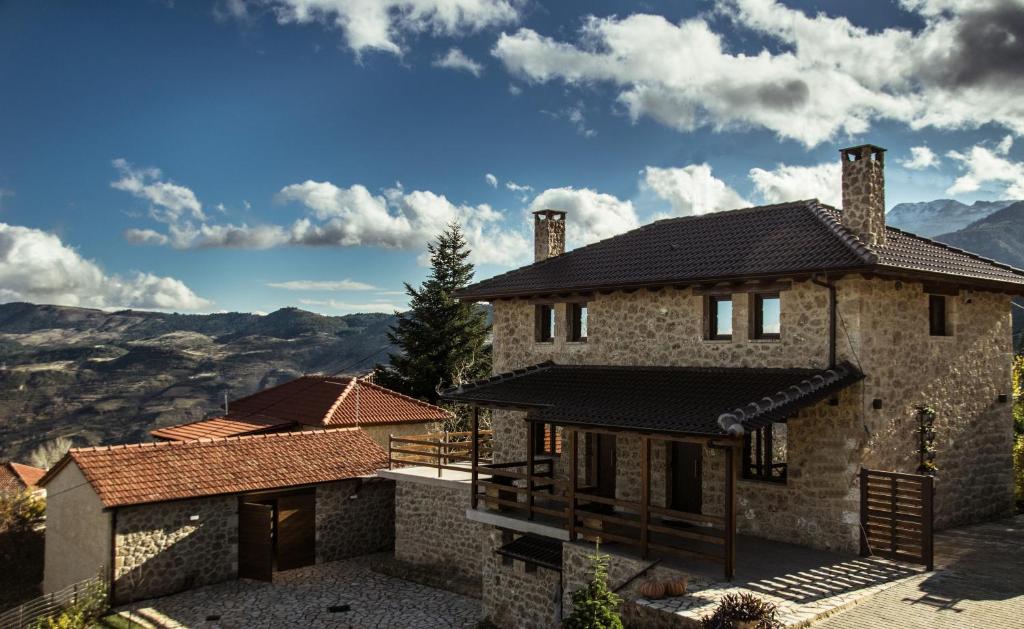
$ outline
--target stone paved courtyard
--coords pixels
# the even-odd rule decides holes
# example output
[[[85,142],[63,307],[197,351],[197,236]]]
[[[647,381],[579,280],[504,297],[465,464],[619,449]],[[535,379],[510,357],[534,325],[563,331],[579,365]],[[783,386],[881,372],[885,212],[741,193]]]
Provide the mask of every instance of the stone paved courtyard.
[[[475,599],[420,585],[374,572],[367,566],[376,558],[372,557],[333,562],[275,574],[274,584],[245,580],[229,581],[121,608],[121,616],[132,618],[141,628],[198,628],[211,629],[305,627],[320,627],[362,629],[407,628],[413,629],[474,628],[480,615],[480,602]],[[348,611],[330,611],[331,606],[350,606]]]

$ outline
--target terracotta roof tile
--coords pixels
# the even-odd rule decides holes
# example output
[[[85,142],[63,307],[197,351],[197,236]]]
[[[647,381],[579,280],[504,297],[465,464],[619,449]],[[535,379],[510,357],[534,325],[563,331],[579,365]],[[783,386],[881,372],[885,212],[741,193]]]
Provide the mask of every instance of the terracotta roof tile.
[[[161,439],[176,440],[187,440],[205,438],[218,438],[278,430],[289,427],[294,426],[295,422],[284,420],[260,420],[238,419],[223,417],[204,420],[171,426],[154,430],[149,433],[153,436]]]
[[[26,489],[36,489],[40,480],[45,475],[46,470],[39,468],[14,462],[13,461],[0,466],[0,492],[9,491],[20,491]]]
[[[71,460],[76,463],[105,506],[112,507],[315,484],[371,475],[387,465],[387,453],[361,430],[349,428],[255,435],[219,439],[150,443],[73,449],[41,479],[44,486]]]

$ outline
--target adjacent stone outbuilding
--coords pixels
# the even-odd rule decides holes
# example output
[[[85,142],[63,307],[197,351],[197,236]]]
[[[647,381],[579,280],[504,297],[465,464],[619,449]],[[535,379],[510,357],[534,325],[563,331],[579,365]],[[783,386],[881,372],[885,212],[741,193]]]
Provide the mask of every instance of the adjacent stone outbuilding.
[[[389,549],[394,544],[394,483],[374,474],[388,462],[386,452],[359,429],[338,429],[173,442],[73,449],[40,481],[50,492],[45,559],[44,592],[54,591],[99,573],[110,575],[112,600],[116,603],[162,595],[242,576],[270,580],[274,572]]]

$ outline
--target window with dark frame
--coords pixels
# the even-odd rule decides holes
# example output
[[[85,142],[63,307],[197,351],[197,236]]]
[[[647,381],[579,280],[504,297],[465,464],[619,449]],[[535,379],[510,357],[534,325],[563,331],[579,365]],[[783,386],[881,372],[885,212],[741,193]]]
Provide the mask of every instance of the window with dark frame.
[[[732,299],[730,295],[713,295],[707,297],[706,303],[707,313],[707,339],[712,340],[732,340]]]
[[[942,295],[929,295],[929,332],[931,336],[946,336],[949,334],[947,317],[947,304],[946,297]]]
[[[555,313],[554,306],[550,304],[540,304],[536,306],[535,314],[536,320],[536,340],[539,342],[553,342],[555,331]]]
[[[586,303],[569,303],[568,308],[569,320],[568,324],[569,336],[569,341],[574,342],[586,342],[587,338],[588,318],[588,307]]]
[[[770,482],[785,483],[787,476],[787,438],[788,426],[783,423],[773,423],[747,432],[744,436],[742,475],[744,479]]]
[[[781,303],[779,294],[774,293],[753,294],[752,324],[752,338],[760,340],[779,339],[781,335],[781,312],[780,307]]]
[[[534,454],[557,456],[561,454],[562,448],[562,427],[548,423],[535,423],[532,424],[534,432]]]

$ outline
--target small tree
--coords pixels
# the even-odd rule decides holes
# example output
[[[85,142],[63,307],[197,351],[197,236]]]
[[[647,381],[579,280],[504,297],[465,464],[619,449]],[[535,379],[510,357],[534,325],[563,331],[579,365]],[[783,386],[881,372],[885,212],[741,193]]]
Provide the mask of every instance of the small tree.
[[[592,577],[589,583],[571,594],[573,609],[572,615],[563,622],[563,627],[567,629],[623,629],[623,624],[618,612],[621,598],[609,589],[607,582],[607,573],[609,556],[600,554],[599,545],[595,544],[594,554],[589,557],[592,569]]]
[[[470,251],[459,225],[453,222],[428,247],[432,271],[418,289],[406,283],[405,287],[410,299],[410,311],[400,314],[389,335],[389,340],[400,348],[401,353],[389,355],[390,365],[377,365],[375,371],[376,383],[431,403],[437,403],[441,389],[485,376],[490,370],[490,350],[486,341],[489,330],[485,312],[475,304],[462,302],[454,297],[454,292],[470,284],[475,269],[468,259]]]
[[[17,492],[0,492],[0,533],[18,533],[34,531],[45,521],[45,501],[41,498],[34,495],[28,490]]]
[[[1018,511],[1024,510],[1024,355],[1019,355],[1014,359],[1013,370],[1013,412],[1015,432],[1015,440],[1013,450],[1014,476],[1015,482],[1015,495]]]
[[[72,446],[73,442],[69,437],[61,436],[41,444],[29,455],[29,463],[33,466],[44,469],[48,469],[60,460]]]

